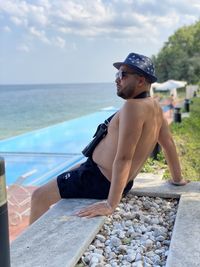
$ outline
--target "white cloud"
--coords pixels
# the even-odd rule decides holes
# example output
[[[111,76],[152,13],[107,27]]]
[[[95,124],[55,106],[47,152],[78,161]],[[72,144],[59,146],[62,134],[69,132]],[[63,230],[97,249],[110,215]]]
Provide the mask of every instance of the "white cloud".
[[[46,0],[38,0],[38,5],[44,7],[46,9],[50,9],[52,5],[51,4],[52,1]]]
[[[29,8],[29,10],[30,22],[34,23],[34,22],[42,26],[46,26],[48,23],[48,9],[44,8],[46,7],[40,6],[31,5]]]
[[[59,32],[67,34],[72,33],[72,29],[68,27],[59,27],[57,28]]]
[[[19,26],[23,24],[23,20],[18,17],[12,16],[11,15],[10,19],[15,25]]]
[[[35,27],[30,27],[29,30],[31,34],[32,35],[42,41],[43,43],[50,44],[50,40],[46,37],[46,35],[45,31],[41,30],[41,31],[36,29]]]
[[[30,52],[30,47],[29,46],[25,44],[22,44],[16,47],[18,48],[15,48],[19,51],[28,52],[26,53]]]
[[[54,39],[53,43],[57,46],[61,48],[65,48],[66,42],[64,39],[58,36]]]
[[[142,39],[141,36],[146,36],[152,39],[157,38],[161,35],[165,35],[162,29],[167,29],[166,34],[173,33],[175,29],[185,25],[191,24],[200,18],[200,7],[199,0],[176,0],[165,0],[161,1],[151,0],[98,0],[94,1],[88,0],[37,0],[33,1],[23,0],[9,0],[0,2],[0,12],[8,17],[22,32],[23,37],[26,32],[39,39],[42,42],[48,44],[53,43],[62,48],[65,46],[65,39],[68,35],[81,36],[87,38],[101,38],[120,39],[125,38],[127,41],[135,39]]]
[[[6,26],[2,27],[2,28],[4,32],[9,32],[7,33],[11,32],[11,30],[9,26]]]

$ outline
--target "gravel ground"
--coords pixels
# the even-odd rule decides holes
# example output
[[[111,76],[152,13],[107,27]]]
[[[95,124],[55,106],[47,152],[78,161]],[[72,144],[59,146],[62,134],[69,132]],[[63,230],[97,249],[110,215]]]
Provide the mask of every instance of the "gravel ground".
[[[165,199],[157,197],[138,197],[129,193],[121,202],[115,212],[112,216],[107,217],[106,221],[101,230],[95,238],[82,257],[76,267],[86,266],[93,267],[145,267],[154,267],[165,266],[169,248],[172,232],[177,210],[178,200],[174,199]]]

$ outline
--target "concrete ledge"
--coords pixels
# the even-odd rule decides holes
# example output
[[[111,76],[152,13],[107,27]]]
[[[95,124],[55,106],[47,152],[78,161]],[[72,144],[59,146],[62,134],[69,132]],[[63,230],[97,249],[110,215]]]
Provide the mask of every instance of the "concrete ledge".
[[[169,183],[168,181],[162,180],[162,174],[154,175],[156,174],[147,174],[143,173],[145,174],[139,174],[135,180],[134,185],[131,191],[134,195],[141,196],[147,196],[156,197],[154,196],[165,198],[181,198],[179,197],[183,194],[194,192],[192,193],[200,193],[200,182],[191,182],[184,186],[176,186]]]
[[[43,266],[53,267],[57,266],[62,267],[73,267],[77,262],[85,250],[92,241],[103,225],[105,217],[98,217],[90,219],[82,218],[75,216],[73,216],[74,212],[87,205],[94,203],[97,200],[85,199],[70,199],[66,200],[61,200],[38,220],[33,224],[11,244],[11,261],[12,267],[45,267]]]
[[[196,193],[189,193],[181,196],[179,203],[178,210],[171,240],[169,254],[167,260],[166,267],[199,267],[200,265],[200,205],[200,194]]]

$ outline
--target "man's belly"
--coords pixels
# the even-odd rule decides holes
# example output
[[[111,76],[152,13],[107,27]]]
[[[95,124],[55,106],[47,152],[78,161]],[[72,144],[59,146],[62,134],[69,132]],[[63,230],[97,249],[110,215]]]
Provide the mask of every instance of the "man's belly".
[[[106,145],[103,139],[102,144],[100,143],[95,149],[92,156],[94,162],[96,163],[100,170],[106,178],[110,181],[111,181],[112,173],[112,167],[116,152],[112,151],[112,149],[110,149],[106,148]]]

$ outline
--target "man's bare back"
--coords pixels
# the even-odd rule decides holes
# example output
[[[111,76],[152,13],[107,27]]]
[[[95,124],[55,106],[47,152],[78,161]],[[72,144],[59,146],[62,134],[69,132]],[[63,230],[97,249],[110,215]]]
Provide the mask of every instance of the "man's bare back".
[[[110,123],[108,129],[108,133],[95,149],[93,153],[93,159],[97,164],[103,174],[111,181],[112,177],[112,166],[117,152],[117,148],[119,132],[119,125],[122,119],[126,115],[121,113],[126,113],[127,108],[131,114],[140,113],[140,118],[136,121],[134,120],[135,116],[130,116],[131,120],[128,121],[130,134],[131,136],[131,131],[134,131],[138,124],[142,125],[142,131],[137,143],[133,139],[128,146],[136,145],[134,155],[132,159],[131,170],[127,182],[134,179],[141,169],[144,163],[152,151],[154,147],[157,142],[160,129],[162,125],[163,119],[163,113],[157,101],[156,101],[149,97],[144,99],[131,99],[126,102],[121,110],[115,114]],[[126,142],[124,142],[124,146],[126,146]]]

